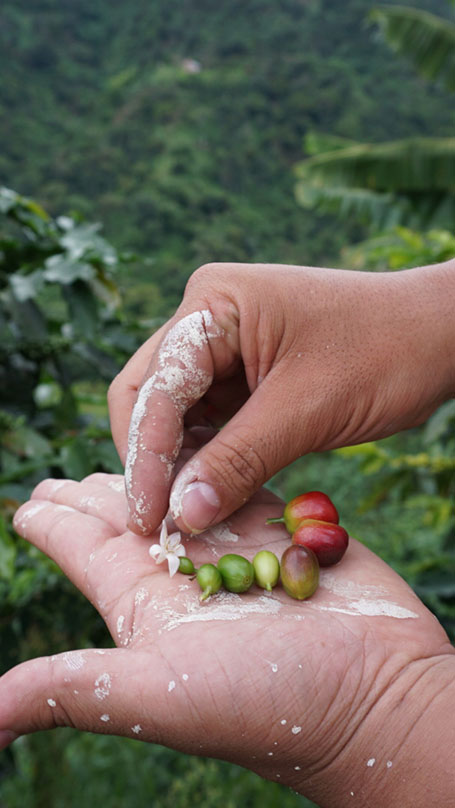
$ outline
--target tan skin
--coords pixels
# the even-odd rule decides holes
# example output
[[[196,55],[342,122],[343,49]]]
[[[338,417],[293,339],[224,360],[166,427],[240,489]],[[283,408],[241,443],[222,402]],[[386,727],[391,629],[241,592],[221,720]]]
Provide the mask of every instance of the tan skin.
[[[353,539],[342,562],[323,574],[320,588],[308,602],[294,602],[278,589],[269,597],[255,589],[233,600],[243,616],[226,620],[224,595],[199,606],[196,582],[181,583],[151,561],[148,549],[180,478],[198,461],[196,477],[217,490],[220,506],[208,516],[213,525],[230,515],[228,528],[240,537],[235,549],[251,559],[257,549],[270,548],[280,556],[289,540],[282,526],[264,527],[265,517],[280,514],[283,504],[259,486],[278,469],[305,452],[376,438],[421,422],[455,390],[453,359],[453,262],[444,265],[385,276],[269,266],[213,265],[196,273],[174,318],[138,351],[112,386],[110,396],[113,433],[121,457],[126,460],[128,424],[139,389],[156,370],[162,341],[180,318],[208,308],[220,330],[193,358],[212,378],[204,396],[186,402],[185,424],[229,422],[219,435],[183,453],[174,476],[166,480],[164,470],[181,439],[184,420],[168,395],[156,390],[140,427],[141,455],[132,473],[132,485],[148,495],[149,507],[138,523],[134,497],[129,497],[129,522],[134,531],[125,531],[127,505],[123,491],[111,488],[119,479],[97,474],[80,483],[43,481],[15,517],[16,530],[51,556],[101,613],[119,649],[32,660],[14,669],[0,679],[0,742],[4,745],[16,735],[61,725],[140,738],[188,752],[228,759],[304,793],[324,808],[343,808],[355,804],[380,808],[451,808],[455,791],[452,751],[455,746],[455,653],[444,631],[402,580],[371,552]],[[196,565],[234,548],[203,534],[184,541]],[[160,407],[163,414],[156,430],[149,415]],[[378,613],[378,600],[386,603],[396,616]],[[193,617],[209,607],[212,620],[196,621]],[[367,600],[367,615],[352,603]],[[171,625],[176,612],[187,619]]]
[[[165,564],[157,566],[147,552],[156,535],[149,540],[125,530],[126,502],[119,476],[96,474],[79,483],[68,481],[58,487],[52,479],[42,482],[15,517],[15,528],[54,560],[101,614],[118,648],[101,653],[92,650],[34,660],[18,666],[0,679],[0,726],[18,735],[59,726],[126,736],[163,744],[190,754],[211,756],[238,763],[269,779],[284,783],[328,808],[351,805],[353,791],[362,805],[449,807],[441,792],[433,804],[423,786],[420,753],[427,754],[418,732],[417,749],[409,749],[409,734],[422,726],[424,738],[433,719],[427,713],[446,678],[449,687],[444,712],[451,710],[450,682],[455,671],[455,654],[442,628],[400,577],[364,546],[352,539],[343,561],[322,573],[321,585],[310,601],[293,601],[279,587],[267,596],[256,587],[244,595],[216,595],[200,606],[198,584],[177,573],[171,580]],[[283,505],[270,491],[262,490],[229,520],[229,531],[239,536],[238,544],[214,542],[210,534],[184,539],[187,552],[197,566],[235,548],[251,559],[258,549],[269,548],[280,557],[290,540],[282,525],[264,526],[266,517],[280,514]],[[361,615],[351,603],[361,596],[374,603],[379,599],[414,616]],[[211,620],[168,624],[176,615],[201,614],[209,608]],[[401,793],[404,772],[412,787],[412,803]],[[226,618],[227,603],[242,616],[235,620]],[[374,768],[366,764],[373,756]]]
[[[228,517],[277,471],[304,454],[379,438],[424,422],[440,404],[455,393],[454,329],[455,262],[394,273],[371,273],[269,265],[215,264],[200,268],[191,278],[177,314],[139,349],[112,384],[109,395],[113,437],[123,462],[131,460],[133,452],[127,448],[131,414],[139,391],[147,383],[153,387],[138,428],[140,437],[129,489],[129,527],[137,533],[149,533],[159,525],[169,506],[180,529],[195,532]],[[213,322],[206,344],[194,351],[179,388],[167,394],[154,382],[163,347],[183,318],[207,311]],[[226,424],[221,432],[201,450],[196,461],[183,468],[172,487],[165,470],[173,460],[183,429],[182,412],[175,409],[176,394],[185,394],[185,422]],[[200,480],[214,492],[209,506],[181,496],[185,486]],[[209,378],[204,390],[191,394],[191,382],[195,367]],[[180,352],[175,350],[174,365],[181,369]],[[146,503],[139,513],[137,502]]]

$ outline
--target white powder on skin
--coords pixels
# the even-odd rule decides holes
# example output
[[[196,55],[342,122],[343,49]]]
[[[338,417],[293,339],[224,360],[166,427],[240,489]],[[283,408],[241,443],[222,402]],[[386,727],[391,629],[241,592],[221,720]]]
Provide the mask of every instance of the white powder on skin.
[[[372,617],[381,616],[385,616],[397,619],[413,618],[414,619],[419,617],[419,615],[390,601],[380,600],[374,601],[363,598],[356,601],[352,601],[347,603],[346,607],[334,605],[310,604],[312,608],[321,611],[327,611],[359,616],[360,615]]]
[[[125,491],[125,483],[123,478],[120,480],[110,480],[108,483],[108,487],[115,491],[116,492],[120,493],[124,493]]]
[[[57,491],[66,484],[67,480],[53,480],[55,481],[49,482],[50,491],[51,493],[55,493]]]
[[[292,734],[296,735],[300,733],[303,727],[294,725],[291,730]]]
[[[94,693],[96,697],[100,700],[102,700],[109,696],[111,687],[111,678],[109,673],[103,673],[96,679],[95,684],[95,688]]]
[[[212,381],[212,376],[206,371],[198,367],[198,356],[208,345],[209,338],[217,335],[213,328],[213,319],[209,310],[193,312],[175,324],[166,335],[159,350],[156,370],[140,389],[131,417],[128,440],[128,450],[125,471],[125,483],[128,496],[135,502],[137,513],[143,513],[145,505],[143,492],[133,492],[134,470],[140,454],[147,451],[147,447],[142,443],[142,431],[144,419],[150,414],[149,401],[152,394],[157,391],[162,392],[169,396],[181,417],[193,402],[198,401],[208,389]],[[181,442],[170,455],[156,455],[162,462],[168,480],[181,447]],[[140,516],[136,516],[137,524],[141,526]]]
[[[45,502],[37,502],[27,506],[27,509],[21,516],[20,522],[18,523],[21,533],[24,538],[27,538],[26,530],[29,522],[34,516],[45,508],[46,508],[49,503]]]
[[[123,630],[125,617],[123,615],[119,615],[118,619],[117,620],[117,632],[119,636],[120,636]]]
[[[159,458],[164,466],[166,470],[165,479],[168,480],[170,479],[174,468],[176,458],[175,451],[171,457],[167,455],[162,453],[158,455]]]
[[[137,724],[131,728],[133,733],[138,734],[142,731],[142,728],[140,724]]]
[[[364,615],[371,616],[376,616],[383,615],[399,619],[412,618],[414,619],[418,618],[418,614],[396,604],[392,602],[384,600],[370,601],[364,598],[358,600],[348,604],[352,608]]]
[[[104,714],[100,716],[100,720],[104,722],[106,722],[110,721],[110,717],[109,714]]]
[[[163,626],[157,632],[170,631],[191,623],[248,619],[252,614],[263,615],[270,617],[279,615],[283,607],[291,605],[269,594],[257,596],[220,592],[201,605],[194,589],[186,584],[179,586],[179,598],[169,602],[156,596],[150,596],[143,609],[152,609]],[[385,599],[369,599],[365,597],[346,602],[340,594],[344,587],[352,596],[352,592],[366,592],[376,596],[379,587],[363,587],[348,581],[346,587],[337,586],[340,596],[339,602],[318,603],[316,599],[310,599],[302,606],[296,606],[295,610],[286,612],[289,620],[304,620],[310,610],[348,614],[359,617],[385,616],[398,619],[419,617],[413,612]],[[278,670],[277,663],[266,659],[274,673]],[[303,670],[302,664],[298,663],[298,669]],[[335,588],[336,584],[332,581],[330,587]]]
[[[324,605],[309,601],[309,605],[316,610],[337,612],[346,614],[370,616],[371,617],[386,616],[398,619],[418,618],[418,614],[391,601],[385,599],[388,593],[387,589],[381,586],[365,585],[341,578],[331,572],[321,571],[320,586],[348,602],[339,604],[335,603]]]
[[[104,503],[99,497],[91,496],[83,496],[80,501],[80,507],[94,510],[99,511],[104,508]]]
[[[229,523],[226,521],[220,523],[212,528],[208,531],[213,535],[218,542],[238,542],[239,536],[230,530]]]
[[[198,537],[199,541],[204,541],[205,544],[210,546],[211,553],[218,559],[222,553],[217,551],[223,543],[235,543],[239,541],[239,536],[231,531],[228,522],[225,521],[199,534]],[[182,490],[178,492],[178,497],[182,496],[184,486],[183,484]]]
[[[55,699],[49,698],[47,700],[48,705],[53,708],[54,707],[56,707],[56,701],[54,700]]]
[[[157,598],[152,598],[145,608],[151,608],[160,613],[160,617],[163,623],[163,630],[171,631],[182,625],[189,623],[221,620],[222,621],[231,621],[246,618],[253,614],[276,615],[280,612],[282,605],[280,601],[262,596],[251,600],[234,593],[219,592],[202,606],[196,594],[183,596],[183,601],[180,605],[183,611],[177,611],[169,605]]]
[[[366,597],[380,597],[388,594],[388,590],[384,586],[366,585],[360,584],[353,581],[344,579],[333,573],[322,569],[320,572],[320,579],[319,583],[320,587],[327,589],[334,594],[347,598]]]
[[[175,520],[181,515],[182,509],[182,501],[184,493],[188,485],[197,479],[200,469],[200,462],[196,459],[187,463],[182,471],[177,477],[172,489],[169,502],[171,517]]]
[[[388,761],[387,761],[386,765],[388,769],[392,767],[393,766],[393,762],[390,760]]]
[[[373,767],[376,761],[376,759],[374,758],[370,758],[367,762],[367,767]]]
[[[188,674],[184,674],[183,673],[182,678],[184,681],[188,681],[189,677]]]
[[[174,680],[171,680],[168,685],[168,692],[170,692],[175,688],[176,684]]]
[[[134,601],[136,606],[137,606],[145,600],[148,596],[148,592],[145,588],[141,588],[136,592]]]
[[[79,670],[84,666],[85,662],[84,655],[80,652],[68,652],[64,653],[63,658],[65,664],[68,669],[73,671]]]
[[[282,724],[280,725],[284,725],[282,726],[286,725],[287,721],[286,719],[282,719],[280,723]]]
[[[271,666],[272,673],[276,673],[278,669],[278,665],[275,663],[268,660],[264,660]]]

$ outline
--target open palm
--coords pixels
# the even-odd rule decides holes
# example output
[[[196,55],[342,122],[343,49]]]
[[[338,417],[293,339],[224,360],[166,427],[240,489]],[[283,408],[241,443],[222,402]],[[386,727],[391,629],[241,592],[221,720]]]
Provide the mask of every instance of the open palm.
[[[309,601],[294,601],[279,586],[269,594],[255,587],[243,595],[220,592],[201,605],[198,583],[178,573],[170,579],[166,564],[157,566],[147,552],[158,536],[144,538],[125,530],[127,508],[122,476],[95,474],[81,482],[46,480],[37,487],[30,502],[22,506],[15,518],[16,530],[55,560],[103,617],[118,648],[75,651],[22,664],[0,679],[0,726],[20,734],[61,725],[128,736],[173,747],[188,753],[212,756],[239,763],[271,779],[277,779],[311,795],[321,778],[328,777],[348,746],[361,736],[373,710],[381,709],[383,697],[413,661],[439,653],[449,642],[443,630],[401,578],[364,546],[352,539],[344,559],[337,566],[321,571],[320,587]],[[266,517],[281,514],[282,502],[264,489],[225,523],[197,537],[182,537],[187,553],[197,566],[229,552],[240,552],[251,560],[259,548],[273,550],[279,558],[291,539],[281,525],[265,526]]]

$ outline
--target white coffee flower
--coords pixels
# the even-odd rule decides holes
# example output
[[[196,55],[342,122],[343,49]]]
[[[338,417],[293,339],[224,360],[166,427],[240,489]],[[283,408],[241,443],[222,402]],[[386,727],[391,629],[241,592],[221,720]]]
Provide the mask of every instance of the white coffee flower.
[[[165,520],[163,520],[160,535],[160,544],[154,544],[149,549],[150,555],[158,565],[167,560],[169,569],[169,573],[171,577],[177,572],[179,565],[179,558],[185,555],[185,550],[181,542],[181,536],[179,532],[175,532],[169,535],[168,534],[167,526]]]

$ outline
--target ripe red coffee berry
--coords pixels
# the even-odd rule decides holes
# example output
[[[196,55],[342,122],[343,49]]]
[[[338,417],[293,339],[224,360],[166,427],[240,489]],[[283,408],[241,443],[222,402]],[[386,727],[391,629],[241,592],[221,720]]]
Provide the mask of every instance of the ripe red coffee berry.
[[[339,520],[339,515],[334,505],[328,496],[322,492],[318,491],[311,491],[300,495],[289,501],[285,507],[282,517],[267,520],[267,524],[280,523],[284,523],[288,532],[292,535],[297,529],[301,521],[309,519],[318,520],[338,524]]]
[[[301,522],[297,529],[292,536],[292,543],[310,548],[316,554],[320,566],[325,567],[335,564],[341,560],[348,546],[349,538],[347,531],[340,525],[320,520],[308,519]]]

